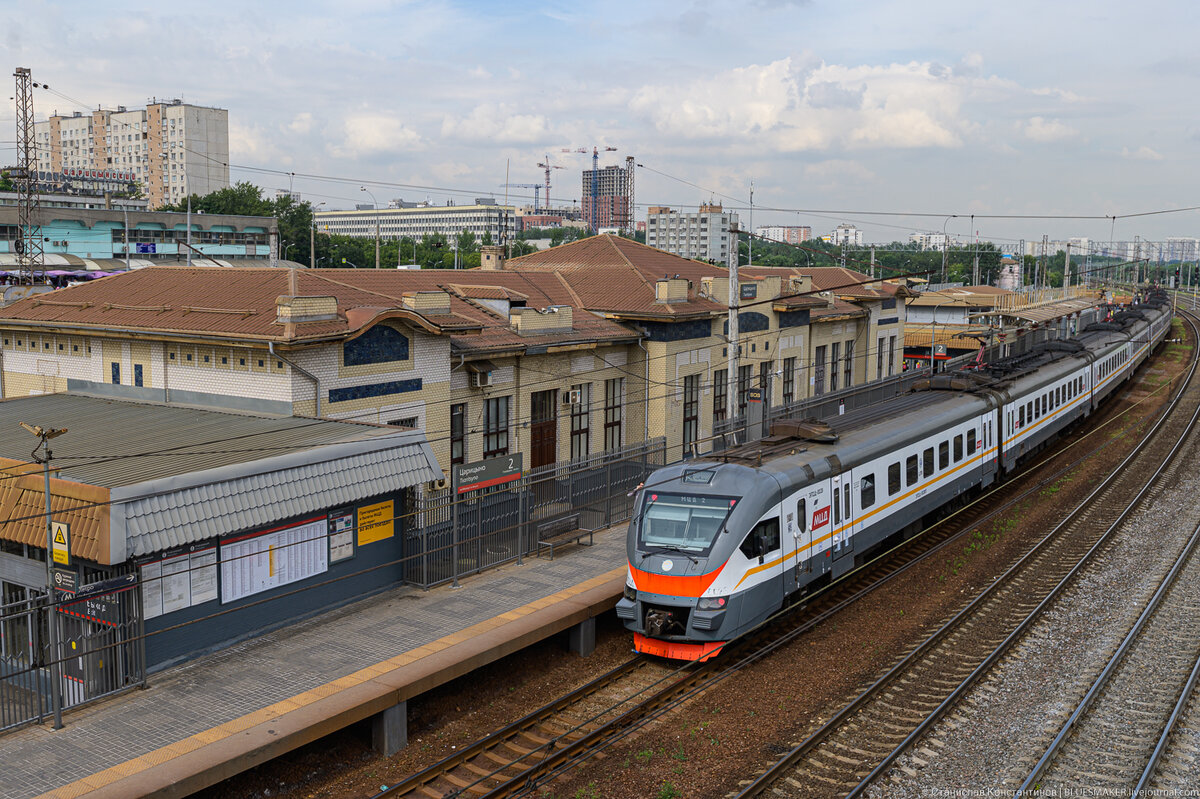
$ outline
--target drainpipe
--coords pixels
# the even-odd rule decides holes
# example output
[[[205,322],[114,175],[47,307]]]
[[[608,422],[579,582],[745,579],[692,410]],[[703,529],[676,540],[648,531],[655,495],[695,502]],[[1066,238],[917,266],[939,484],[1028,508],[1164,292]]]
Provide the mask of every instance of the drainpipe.
[[[315,416],[319,418],[321,416],[320,401],[320,384],[319,380],[315,375],[301,367],[293,361],[288,359],[274,350],[273,343],[269,341],[268,346],[269,354],[273,357],[278,359],[289,365],[298,372],[313,381],[314,386],[315,404]]]
[[[643,406],[644,428],[643,447],[645,447],[649,438],[649,423],[648,419],[650,407],[650,402],[649,356],[647,348],[644,345],[641,337],[639,337],[637,343],[644,353],[645,370],[644,383],[644,402]],[[645,335],[644,329],[641,334]]]

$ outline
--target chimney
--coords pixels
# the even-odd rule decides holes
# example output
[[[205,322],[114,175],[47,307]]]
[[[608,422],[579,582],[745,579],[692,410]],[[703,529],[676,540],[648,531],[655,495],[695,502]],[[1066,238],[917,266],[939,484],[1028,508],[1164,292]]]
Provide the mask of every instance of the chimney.
[[[338,318],[336,297],[330,296],[305,296],[283,295],[276,299],[277,317],[276,322],[280,324],[334,320]]]
[[[481,260],[481,269],[497,271],[504,269],[504,247],[497,245],[485,245],[480,248]]]

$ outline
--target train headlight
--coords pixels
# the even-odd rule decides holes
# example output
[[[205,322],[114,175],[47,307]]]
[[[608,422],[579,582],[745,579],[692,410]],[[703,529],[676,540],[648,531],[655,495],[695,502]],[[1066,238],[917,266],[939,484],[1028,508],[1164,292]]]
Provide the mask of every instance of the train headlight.
[[[637,592],[635,587],[627,583],[624,585],[623,594],[624,599],[632,601],[636,601]]]
[[[697,609],[704,611],[714,611],[723,609],[727,606],[728,598],[723,596],[721,597],[706,597],[698,599]]]

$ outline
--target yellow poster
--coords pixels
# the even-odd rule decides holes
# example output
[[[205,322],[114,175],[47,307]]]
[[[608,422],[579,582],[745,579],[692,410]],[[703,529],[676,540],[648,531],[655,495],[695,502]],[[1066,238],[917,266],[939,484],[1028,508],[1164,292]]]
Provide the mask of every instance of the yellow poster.
[[[357,512],[358,524],[358,536],[357,541],[360,546],[393,537],[394,533],[394,501],[389,501],[359,508]]]

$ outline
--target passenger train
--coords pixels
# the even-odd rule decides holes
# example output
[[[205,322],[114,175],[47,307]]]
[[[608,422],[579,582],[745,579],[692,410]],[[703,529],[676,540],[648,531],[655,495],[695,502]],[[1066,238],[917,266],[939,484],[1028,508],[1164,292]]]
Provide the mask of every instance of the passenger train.
[[[1165,292],[1150,290],[1145,301],[1090,324],[1072,338],[1036,344],[1032,351],[1000,361],[935,375],[922,386],[889,403],[838,416],[831,424],[785,420],[775,423],[768,438],[656,470],[640,491],[627,535],[628,577],[616,613],[633,633],[636,651],[681,660],[706,660],[780,609],[789,596],[844,574],[899,538],[919,531],[935,512],[966,501],[972,494],[1015,470],[1048,440],[1095,409],[1166,339],[1172,312]]]

